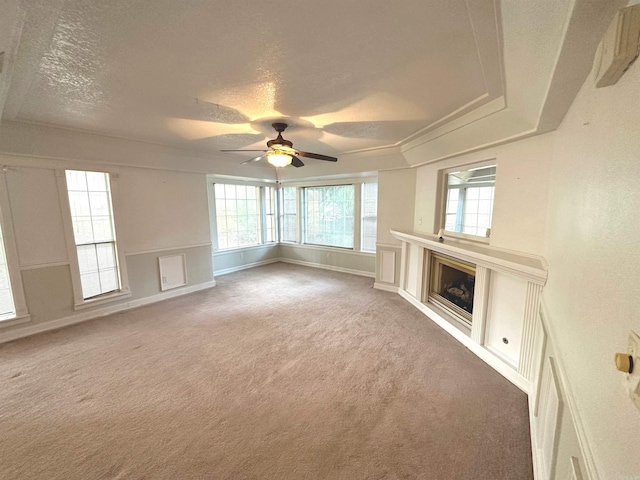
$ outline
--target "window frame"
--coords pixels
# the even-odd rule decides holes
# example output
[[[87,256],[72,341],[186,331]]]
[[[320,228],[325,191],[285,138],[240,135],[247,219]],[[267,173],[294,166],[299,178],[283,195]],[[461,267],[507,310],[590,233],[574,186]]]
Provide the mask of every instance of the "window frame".
[[[223,254],[248,249],[262,248],[279,244],[279,199],[278,201],[279,190],[275,184],[263,182],[257,182],[218,178],[214,176],[208,176],[207,183],[209,210],[210,232],[212,242],[212,255]],[[238,246],[221,249],[219,245],[217,222],[217,216],[215,186],[216,184],[257,187],[259,188],[257,198],[259,202],[260,228],[259,243],[248,245]],[[267,219],[266,198],[266,188],[273,188],[272,196],[275,222],[274,239],[273,241],[268,240],[266,228]]]
[[[306,245],[324,248],[333,248],[351,251],[359,251],[360,237],[360,231],[358,218],[360,213],[360,184],[348,183],[347,184],[325,185],[310,185],[297,188],[301,193],[301,202],[299,211],[302,218],[302,243]],[[308,202],[308,190],[310,189],[340,187],[349,187],[353,187],[354,202],[353,209],[353,231],[352,246],[343,246],[309,242],[308,237]]]
[[[279,234],[278,239],[278,243],[292,244],[296,244],[300,243],[300,217],[299,213],[300,197],[300,189],[295,186],[283,185],[276,189],[277,193],[278,203],[277,209],[278,215],[278,230]],[[285,213],[284,204],[285,200],[284,195],[284,188],[290,188],[294,189],[294,197],[295,213],[293,214],[295,217],[295,240],[284,240],[284,214],[293,215],[289,213]]]
[[[377,249],[376,247],[377,241],[377,217],[378,185],[378,181],[374,182],[364,182],[360,184],[361,191],[360,194],[360,210],[359,214],[360,220],[359,222],[360,226],[360,234],[359,251],[365,253],[371,253],[375,254]],[[363,227],[365,218],[374,218],[370,215],[365,217],[364,204],[365,184],[376,184],[376,212],[375,216],[376,222],[376,240],[373,250],[365,250],[363,247],[364,240]]]
[[[245,183],[220,182],[214,181],[211,185],[213,203],[212,203],[215,220],[215,233],[214,252],[225,252],[243,248],[250,248],[259,246],[264,244],[265,235],[265,211],[263,203],[264,197],[264,193],[261,186]],[[249,187],[257,189],[256,194],[256,210],[259,217],[258,222],[257,243],[221,248],[218,229],[217,201],[216,194],[216,185],[239,187]]]
[[[438,181],[439,192],[433,233],[437,234],[442,228],[446,236],[466,240],[474,242],[488,244],[490,243],[490,237],[486,237],[459,232],[445,230],[446,220],[446,213],[448,193],[448,174],[467,169],[474,169],[492,166],[496,166],[496,180],[494,187],[493,208],[495,205],[495,197],[497,189],[497,180],[498,162],[496,158],[492,158],[477,162],[458,165],[444,169],[439,171],[439,183]],[[492,207],[491,219],[493,223],[493,209]],[[487,228],[491,229],[491,226]]]
[[[15,316],[0,320],[0,329],[31,322],[31,318],[27,306],[23,283],[22,274],[13,224],[14,224],[10,206],[10,202],[6,180],[7,171],[10,171],[9,167],[5,167],[1,170],[0,181],[0,226],[2,230],[6,260],[15,311]]]
[[[320,250],[330,250],[368,256],[376,256],[376,251],[361,251],[361,236],[362,214],[361,210],[362,190],[362,183],[378,183],[377,175],[369,175],[361,177],[351,177],[338,181],[320,181],[306,182],[294,181],[278,183],[212,175],[207,175],[210,229],[212,241],[213,256],[221,255],[248,250],[267,248],[281,244],[289,246]],[[260,187],[273,188],[276,196],[275,209],[277,232],[277,238],[275,242],[269,242],[248,246],[220,249],[218,243],[215,192],[214,184],[222,184],[243,185]],[[304,187],[318,187],[354,185],[354,247],[339,247],[306,243],[304,236],[304,226],[305,222],[303,209],[304,205],[303,191]],[[283,240],[282,228],[283,188],[294,188],[296,195],[295,203],[296,207],[296,241]],[[261,219],[262,225],[267,221],[263,214]]]
[[[118,233],[124,231],[120,219],[120,211],[119,176],[117,172],[99,169],[89,170],[85,168],[76,168],[70,167],[63,169],[56,169],[56,175],[58,182],[59,197],[62,211],[63,225],[70,267],[74,300],[74,309],[79,310],[111,302],[131,296],[126,260],[123,245]],[[114,242],[121,289],[85,299],[83,295],[77,249],[73,228],[66,176],[66,170],[87,171],[105,173],[109,175],[109,184],[111,192],[111,211],[115,237]]]
[[[379,183],[376,175],[368,175],[360,178],[351,178],[340,181],[289,182],[282,184],[282,187],[292,187],[296,189],[297,240],[296,242],[279,242],[288,245],[302,247],[310,249],[329,250],[334,250],[340,252],[348,252],[368,256],[376,256],[376,251],[362,251],[361,229],[362,225],[362,185],[366,183]],[[340,247],[307,243],[305,236],[305,227],[306,219],[304,218],[305,198],[304,189],[308,187],[319,187],[342,186],[345,185],[354,185],[354,247]],[[278,189],[280,195],[282,189]]]
[[[277,189],[273,187],[263,186],[259,189],[260,199],[260,208],[261,240],[261,244],[267,245],[270,244],[277,244],[279,241],[278,213],[278,198]],[[271,216],[271,226],[269,226],[269,216]],[[269,231],[271,231],[272,239],[269,239]],[[268,189],[271,190],[271,194],[267,195]]]

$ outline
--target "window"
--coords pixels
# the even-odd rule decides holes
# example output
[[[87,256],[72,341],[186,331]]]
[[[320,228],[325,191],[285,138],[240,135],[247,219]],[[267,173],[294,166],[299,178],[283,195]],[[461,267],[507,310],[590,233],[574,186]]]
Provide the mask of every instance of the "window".
[[[305,217],[305,243],[320,245],[350,248],[354,248],[354,208],[355,190],[353,185],[310,187],[304,188]]]
[[[280,239],[284,242],[297,242],[297,208],[296,187],[281,187],[280,204]]]
[[[261,244],[261,230],[260,187],[247,185],[215,184],[215,196],[216,218],[218,248],[220,250]]]
[[[299,243],[310,245],[353,249],[357,252],[375,253],[377,222],[377,182],[327,186],[280,186],[276,188],[268,186],[228,184],[211,182],[209,197],[212,214],[211,231],[216,251],[261,245],[274,242]]]
[[[495,186],[496,166],[492,165],[451,172],[446,175],[447,181],[447,195],[445,205],[445,214],[444,229],[449,232],[453,232],[482,237],[489,237],[490,233]]]
[[[361,213],[362,224],[361,222],[361,251],[370,252],[376,252],[377,224],[377,183],[363,183],[362,188]]]
[[[118,266],[115,230],[112,209],[112,203],[109,174],[101,172],[73,171],[66,170],[66,177],[67,187],[73,232],[76,248],[82,295],[83,299],[87,300],[108,293],[120,290],[120,276]]]
[[[0,321],[6,319],[16,317],[16,312],[9,274],[9,268],[6,256],[4,244],[4,239],[1,226],[0,229]]]
[[[276,217],[275,190],[271,187],[263,187],[265,212],[265,237],[263,240],[264,243],[268,243],[277,241],[276,234],[277,230],[276,225]]]

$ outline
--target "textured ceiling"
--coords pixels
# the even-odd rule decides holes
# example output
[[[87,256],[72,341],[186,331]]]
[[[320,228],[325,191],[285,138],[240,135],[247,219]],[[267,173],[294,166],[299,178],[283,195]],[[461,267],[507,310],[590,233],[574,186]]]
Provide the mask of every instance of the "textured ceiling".
[[[275,118],[291,124],[285,135],[298,149],[333,155],[400,145],[503,95],[498,15],[493,0],[466,0],[347,1],[194,1],[157,0],[153,2],[128,0],[100,1],[26,0],[20,3],[25,15],[3,114],[4,119],[45,124],[214,152],[231,148],[262,148],[266,140],[275,136],[270,125]]]

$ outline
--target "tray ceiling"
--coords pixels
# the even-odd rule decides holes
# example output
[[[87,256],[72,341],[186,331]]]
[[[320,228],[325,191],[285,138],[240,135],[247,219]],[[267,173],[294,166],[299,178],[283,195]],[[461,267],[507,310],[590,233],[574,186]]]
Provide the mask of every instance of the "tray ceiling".
[[[399,3],[376,0],[283,2],[276,0],[221,2],[217,0],[157,0],[151,3],[138,0],[4,0],[0,8],[0,133],[0,154],[70,159],[263,178],[274,177],[262,162],[239,165],[255,153],[219,153],[221,149],[263,149],[267,140],[276,137],[271,125],[275,120],[290,124],[284,135],[297,149],[340,157],[339,163],[308,161],[304,169],[284,168],[283,178],[307,178],[418,166],[556,129],[589,73],[597,45],[617,10],[625,6],[628,0],[551,0],[542,2],[509,0],[407,0]]]
[[[105,2],[36,0],[19,2],[23,17],[19,41],[13,58],[11,83],[4,103],[3,119],[42,124],[212,152],[232,148],[262,148],[266,140],[275,136],[270,125],[275,118],[291,124],[286,136],[300,149],[333,155],[401,146],[408,141],[503,96],[499,14],[492,0],[463,1],[415,0],[402,2],[374,1],[283,2],[274,0],[247,2],[157,0],[151,3],[126,0]]]

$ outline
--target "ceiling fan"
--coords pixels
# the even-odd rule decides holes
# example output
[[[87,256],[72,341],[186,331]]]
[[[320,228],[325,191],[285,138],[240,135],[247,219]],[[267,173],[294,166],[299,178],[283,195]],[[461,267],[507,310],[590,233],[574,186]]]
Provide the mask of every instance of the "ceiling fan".
[[[285,123],[273,123],[272,127],[278,132],[278,136],[274,139],[267,141],[267,150],[221,150],[221,152],[230,152],[245,151],[262,152],[263,154],[258,156],[243,163],[243,164],[256,162],[265,159],[272,165],[276,167],[284,167],[291,164],[295,167],[301,167],[305,164],[297,157],[302,157],[333,162],[337,162],[337,158],[329,156],[314,153],[304,152],[293,148],[293,143],[283,138],[282,133],[289,126]]]

